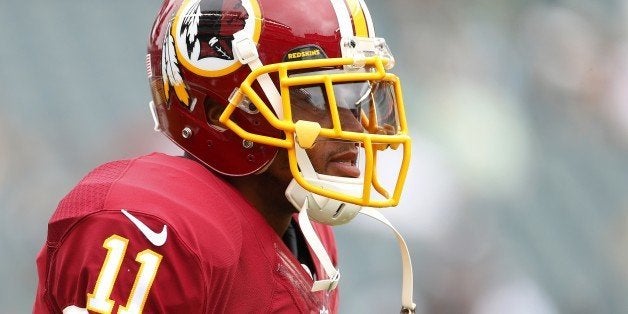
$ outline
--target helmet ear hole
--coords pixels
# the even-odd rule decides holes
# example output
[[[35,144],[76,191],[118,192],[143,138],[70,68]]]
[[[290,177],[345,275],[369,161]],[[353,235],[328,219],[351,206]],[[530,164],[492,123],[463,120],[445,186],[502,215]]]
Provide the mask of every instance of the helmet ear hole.
[[[219,119],[225,107],[219,105],[219,104],[207,97],[204,103],[206,118],[209,125],[218,127],[225,130],[225,126],[219,121]]]

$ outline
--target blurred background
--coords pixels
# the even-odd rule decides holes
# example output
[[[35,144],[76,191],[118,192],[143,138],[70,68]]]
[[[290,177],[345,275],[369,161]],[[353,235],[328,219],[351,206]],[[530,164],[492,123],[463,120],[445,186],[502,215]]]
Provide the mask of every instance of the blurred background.
[[[385,1],[367,0],[380,36],[386,37],[397,58],[396,72],[402,79],[413,142],[413,163],[400,207],[384,211],[410,243],[415,273],[415,300],[421,313],[460,313],[483,314],[512,313],[628,313],[628,60],[628,0],[401,0]],[[154,131],[147,105],[150,95],[145,72],[144,59],[148,33],[160,1],[32,1],[0,1],[0,175],[0,302],[3,313],[30,313],[36,282],[35,257],[44,241],[47,221],[57,203],[85,173],[103,162],[144,154],[156,150],[177,154],[178,150]],[[336,228],[341,252],[341,313],[396,313],[400,307],[401,263],[394,235],[382,225],[363,217],[352,224]]]

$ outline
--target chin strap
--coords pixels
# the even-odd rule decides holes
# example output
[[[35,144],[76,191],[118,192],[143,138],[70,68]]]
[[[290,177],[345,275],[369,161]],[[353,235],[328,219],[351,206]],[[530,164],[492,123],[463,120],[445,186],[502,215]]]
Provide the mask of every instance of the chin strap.
[[[240,32],[236,32],[234,35],[234,45],[238,59],[240,63],[248,65],[252,71],[253,71],[264,66],[259,57],[255,42],[250,38]],[[281,95],[268,74],[264,73],[257,77],[257,81],[260,85],[276,114],[279,120],[284,118]]]
[[[326,279],[315,281],[311,290],[312,292],[326,290],[331,291],[337,287],[340,276],[339,270],[333,264],[328,254],[314,230],[307,213],[308,207],[307,197],[299,213],[299,224],[302,232],[308,244],[314,253],[324,269],[328,278]],[[385,224],[395,233],[399,246],[401,254],[403,271],[402,292],[402,307],[400,313],[405,314],[415,313],[416,305],[413,301],[413,273],[410,254],[406,243],[402,236],[380,212],[371,208],[362,208],[361,213],[377,220]]]
[[[307,213],[308,205],[307,197],[300,211],[298,221],[302,232],[308,244],[323,267],[328,278],[326,279],[314,281],[311,291],[314,292],[324,290],[331,291],[337,287],[340,276],[340,272],[333,264],[327,252],[313,228],[310,221]]]
[[[416,305],[413,301],[413,273],[410,254],[406,243],[403,237],[389,221],[389,220],[382,215],[379,211],[371,208],[362,208],[361,213],[377,220],[385,224],[395,233],[399,246],[401,255],[403,271],[402,276],[402,304],[401,313],[415,313]]]

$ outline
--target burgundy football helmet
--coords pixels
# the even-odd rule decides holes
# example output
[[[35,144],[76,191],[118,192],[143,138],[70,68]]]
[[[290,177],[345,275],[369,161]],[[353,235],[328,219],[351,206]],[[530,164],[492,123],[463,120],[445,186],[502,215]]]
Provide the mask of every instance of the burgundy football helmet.
[[[295,179],[286,196],[298,209],[308,197],[311,207],[324,209],[322,214],[314,219],[331,224],[345,223],[355,216],[362,206],[389,207],[398,203],[410,159],[410,144],[405,117],[399,79],[387,71],[394,66],[394,60],[384,40],[375,36],[369,11],[362,0],[283,1],[279,0],[165,0],[161,8],[149,38],[147,65],[153,100],[151,106],[158,129],[183,149],[217,172],[231,176],[243,176],[264,171],[280,148],[287,149],[291,171]],[[361,170],[358,178],[337,177],[316,173],[304,151],[322,139],[354,142],[361,150]],[[391,188],[381,183],[376,167],[378,153],[389,150],[402,151],[398,163],[391,171],[389,162],[381,172],[397,174]],[[327,114],[327,121],[304,121],[295,114],[296,103],[312,102],[311,107]],[[352,113],[358,127],[346,128],[341,111]]]

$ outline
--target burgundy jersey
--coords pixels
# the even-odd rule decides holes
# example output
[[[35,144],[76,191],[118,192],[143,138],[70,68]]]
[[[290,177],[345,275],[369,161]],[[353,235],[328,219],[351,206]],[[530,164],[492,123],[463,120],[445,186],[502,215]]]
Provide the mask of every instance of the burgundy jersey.
[[[38,313],[61,313],[65,308],[100,313],[337,313],[337,291],[311,292],[312,278],[262,216],[236,190],[198,163],[187,159],[159,154],[153,154],[130,160],[111,162],[97,168],[86,176],[61,202],[49,222],[47,240],[37,259],[39,282],[33,312]],[[333,262],[338,261],[331,227],[313,223]],[[313,272],[320,277],[325,276],[323,268],[315,259]]]

